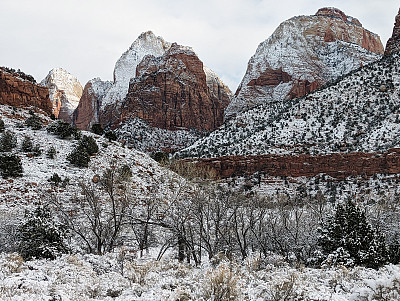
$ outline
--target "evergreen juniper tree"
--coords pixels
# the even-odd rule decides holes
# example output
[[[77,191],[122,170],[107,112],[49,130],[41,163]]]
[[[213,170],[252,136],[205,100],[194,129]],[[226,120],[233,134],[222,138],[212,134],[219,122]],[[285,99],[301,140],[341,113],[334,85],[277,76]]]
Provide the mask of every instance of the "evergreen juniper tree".
[[[33,258],[43,258],[54,259],[60,254],[68,252],[68,249],[64,243],[64,239],[67,233],[64,227],[58,223],[52,218],[50,209],[46,206],[39,205],[33,212],[26,213],[26,221],[18,228],[19,236],[19,242],[18,249],[20,253],[25,260],[29,260]]]
[[[373,229],[367,221],[365,214],[353,201],[349,200],[342,204],[338,204],[335,214],[318,230],[319,234],[318,243],[321,249],[326,263],[352,265],[350,264],[360,265],[373,268],[378,268],[388,262],[388,250],[386,245],[384,236],[378,231]]]

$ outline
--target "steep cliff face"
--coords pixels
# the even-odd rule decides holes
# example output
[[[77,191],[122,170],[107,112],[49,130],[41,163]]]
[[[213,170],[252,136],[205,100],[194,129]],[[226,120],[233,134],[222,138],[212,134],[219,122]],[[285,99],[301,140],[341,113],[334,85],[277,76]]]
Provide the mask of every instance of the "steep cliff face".
[[[72,122],[72,115],[79,103],[80,99],[82,95],[83,89],[80,83],[76,77],[69,73],[65,70],[61,68],[55,68],[50,71],[46,78],[42,80],[41,85],[48,87],[50,94],[50,99],[53,105],[53,114],[58,118],[70,123]]]
[[[226,116],[229,117],[258,104],[264,104],[302,96],[318,88],[327,82],[369,63],[378,60],[384,52],[379,36],[363,28],[357,19],[347,16],[340,10],[333,8],[322,8],[313,16],[301,16],[292,18],[282,23],[268,39],[260,44],[254,56],[250,59],[246,73],[231,102],[226,111]]]
[[[157,37],[150,31],[141,34],[123,54],[115,64],[114,73],[114,79],[113,83],[102,81],[98,78],[90,81],[87,85],[87,90],[91,89],[95,86],[94,91],[84,91],[79,105],[74,114],[73,121],[76,126],[81,129],[88,129],[91,124],[99,122],[104,126],[109,125],[116,119],[119,119],[119,116],[115,116],[115,111],[120,107],[128,92],[130,79],[136,77],[136,67],[146,55],[161,56],[169,48],[171,44],[167,42],[161,37]],[[89,110],[95,110],[92,112]]]
[[[99,122],[104,127],[110,127],[116,130],[122,140],[142,150],[176,150],[188,146],[205,131],[211,131],[223,123],[224,110],[229,103],[232,93],[213,71],[203,65],[191,48],[165,42],[161,37],[156,37],[151,31],[142,34],[121,57],[116,64],[114,72],[114,83],[103,82],[99,79],[92,80],[85,87],[82,97],[73,117],[74,124],[81,129],[89,129],[91,124]]]
[[[400,51],[400,8],[399,11],[395,19],[395,23],[392,35],[390,39],[387,42],[385,50],[385,55],[389,55],[395,52],[396,52]]]
[[[52,106],[51,102],[49,98],[49,92],[48,88],[38,85],[30,81],[17,77],[10,73],[0,68],[0,104],[3,104],[17,107],[32,108],[36,107],[41,110],[50,115],[52,111]]]
[[[210,78],[209,83],[213,87],[212,94],[207,84],[206,75],[203,69],[203,64],[190,48],[174,44],[164,55],[159,57],[148,56],[137,66],[137,77],[131,81],[126,100],[121,109],[121,121],[137,117],[147,121],[151,126],[169,130],[185,129],[194,128],[200,131],[210,131],[222,124],[224,108],[227,104],[226,97],[226,92],[215,81],[215,87]],[[222,101],[218,98],[218,88],[225,93],[220,93]]]
[[[107,81],[103,81],[99,78],[96,78],[89,81],[85,86],[79,103],[73,114],[73,118],[75,126],[80,129],[90,129],[92,124],[100,122],[99,114],[102,102],[107,92],[112,86],[112,82]]]
[[[322,174],[337,178],[345,178],[351,176],[371,176],[377,174],[400,174],[400,149],[391,149],[383,153],[361,153],[357,152],[349,153],[336,153],[328,155],[321,155],[317,156],[313,155],[305,154],[294,156],[273,155],[251,156],[227,156],[218,158],[214,158],[190,160],[184,160],[184,162],[194,162],[200,167],[208,167],[212,169],[217,177],[226,178],[237,176],[251,175],[258,172],[275,177],[311,177]]]

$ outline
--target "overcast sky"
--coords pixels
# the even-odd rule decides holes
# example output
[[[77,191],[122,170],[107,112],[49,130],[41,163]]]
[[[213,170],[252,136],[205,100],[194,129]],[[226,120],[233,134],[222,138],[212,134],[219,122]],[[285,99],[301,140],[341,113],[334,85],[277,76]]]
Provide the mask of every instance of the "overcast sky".
[[[40,82],[52,68],[62,67],[77,77],[83,86],[91,78],[99,77],[105,80],[112,80],[115,63],[122,54],[142,32],[150,30],[167,41],[192,47],[204,64],[213,69],[234,92],[246,71],[248,61],[255,51],[259,43],[267,39],[281,22],[297,15],[313,15],[320,7],[337,7],[348,15],[358,18],[365,28],[380,35],[383,45],[391,35],[395,17],[400,7],[399,0],[195,0],[114,0],[110,1],[100,0],[0,0],[0,66],[12,67],[33,75]]]

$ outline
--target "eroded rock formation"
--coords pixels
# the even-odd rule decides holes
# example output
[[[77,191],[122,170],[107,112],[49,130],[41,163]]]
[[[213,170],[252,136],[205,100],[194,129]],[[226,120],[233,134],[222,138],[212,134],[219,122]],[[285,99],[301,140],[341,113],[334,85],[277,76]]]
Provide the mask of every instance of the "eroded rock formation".
[[[312,155],[304,154],[296,156],[284,155],[241,156],[229,156],[217,158],[201,159],[188,159],[183,161],[190,162],[196,162],[198,166],[202,167],[206,166],[212,169],[217,177],[224,178],[235,176],[239,176],[250,175],[259,172],[270,176],[281,177],[289,176],[292,177],[311,177],[320,174],[325,174],[337,178],[344,178],[350,176],[356,176],[360,175],[371,176],[375,174],[396,174],[400,173],[400,149],[395,148],[383,153],[334,153],[327,155]]]
[[[50,71],[46,78],[42,80],[41,85],[48,87],[50,95],[50,99],[53,105],[53,114],[58,118],[70,123],[72,123],[72,115],[77,106],[82,95],[83,89],[80,83],[75,76],[69,73],[65,70],[61,68],[55,68]]]
[[[384,51],[379,36],[363,28],[359,21],[334,8],[322,8],[313,16],[301,16],[292,18],[282,23],[268,39],[260,44],[254,56],[250,59],[246,73],[226,111],[226,117],[231,117],[244,110],[253,106],[302,96],[320,87],[326,83],[359,67],[379,59]]]
[[[395,19],[395,23],[392,35],[390,39],[387,42],[385,50],[385,55],[388,55],[392,53],[400,51],[400,8],[399,11]]]
[[[0,68],[0,104],[11,105],[11,106],[28,108],[35,107],[43,111],[49,115],[52,113],[52,106],[51,102],[49,98],[49,90],[45,87],[40,86],[30,81],[24,80],[13,75]]]
[[[121,122],[127,119],[136,117],[146,120],[151,126],[169,130],[175,130],[185,128],[194,128],[201,131],[210,131],[222,124],[224,108],[227,104],[226,93],[216,93],[215,88],[212,94],[207,84],[206,75],[203,68],[203,64],[190,48],[181,46],[174,43],[164,55],[159,57],[148,56],[138,65],[136,78],[132,80],[126,99],[121,110]],[[220,94],[222,99],[214,96]]]

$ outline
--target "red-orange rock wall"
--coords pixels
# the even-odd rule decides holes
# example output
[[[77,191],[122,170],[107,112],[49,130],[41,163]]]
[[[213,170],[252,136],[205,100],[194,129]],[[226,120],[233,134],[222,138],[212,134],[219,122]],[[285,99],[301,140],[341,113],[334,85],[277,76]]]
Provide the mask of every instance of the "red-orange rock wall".
[[[256,172],[264,173],[271,176],[280,177],[284,176],[297,177],[303,176],[308,177],[315,176],[322,173],[337,178],[344,178],[350,176],[364,175],[369,176],[380,173],[387,174],[396,174],[400,173],[400,149],[391,149],[384,153],[336,153],[316,156],[303,154],[298,156],[280,155],[240,156],[229,156],[217,158],[197,159],[185,159],[184,161],[196,162],[198,166],[204,167],[205,166],[210,167],[219,178],[226,178],[236,176],[250,175]]]
[[[395,19],[395,24],[393,30],[392,36],[391,37],[387,42],[385,50],[385,55],[388,55],[392,53],[400,51],[400,8],[399,11]]]
[[[49,115],[52,113],[52,104],[49,98],[49,92],[48,88],[40,86],[29,81],[19,79],[11,74],[0,69],[0,104],[9,105],[19,107],[35,107],[42,110]]]
[[[174,130],[182,128],[194,128],[203,131],[211,131],[223,123],[223,117],[224,109],[227,104],[226,100],[220,100],[212,95],[207,85],[206,78],[203,68],[203,64],[193,52],[179,51],[179,45],[173,45],[169,51],[161,58],[147,58],[140,63],[137,68],[137,76],[131,84],[124,104],[121,111],[121,121],[134,117],[138,117],[147,121],[151,126],[169,130]]]

